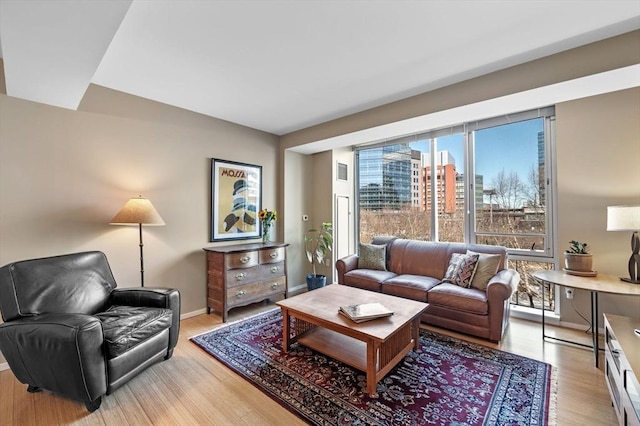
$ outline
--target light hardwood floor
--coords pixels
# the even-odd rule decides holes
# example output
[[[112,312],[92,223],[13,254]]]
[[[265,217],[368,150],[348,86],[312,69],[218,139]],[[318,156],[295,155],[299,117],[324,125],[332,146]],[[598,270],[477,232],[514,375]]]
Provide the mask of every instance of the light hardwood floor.
[[[304,425],[304,422],[224,366],[187,339],[192,336],[220,326],[221,316],[213,314],[198,316],[181,321],[180,340],[171,360],[156,364],[112,394],[104,397],[101,408],[92,414],[87,413],[84,405],[46,392],[31,394],[26,392],[26,386],[17,381],[10,370],[0,371],[0,425],[42,425],[65,424],[94,425],[276,425]],[[599,369],[594,366],[593,353],[589,350],[555,342],[542,342],[540,324],[513,318],[505,337],[499,345],[438,329],[434,330],[521,355],[548,362],[557,368],[557,425],[616,425],[616,417],[611,405],[603,371],[604,360],[601,353]],[[274,304],[259,304],[231,310],[228,321],[235,321],[263,310],[272,308]],[[581,331],[549,328],[547,334],[560,333],[564,338],[589,340]]]

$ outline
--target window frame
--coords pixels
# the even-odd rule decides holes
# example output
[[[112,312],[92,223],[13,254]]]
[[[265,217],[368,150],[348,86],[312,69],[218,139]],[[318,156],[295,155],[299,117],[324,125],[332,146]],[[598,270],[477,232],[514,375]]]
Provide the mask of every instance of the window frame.
[[[545,173],[544,181],[545,187],[545,246],[543,250],[507,249],[509,257],[515,260],[523,260],[553,263],[557,269],[555,258],[557,215],[555,148],[555,105],[510,114],[491,117],[486,119],[461,123],[443,128],[435,129],[391,139],[359,145],[355,147],[355,206],[356,244],[360,244],[360,172],[359,151],[391,145],[406,144],[423,140],[428,140],[431,154],[437,152],[437,138],[461,133],[463,137],[464,190],[464,213],[463,234],[464,242],[472,244],[476,243],[478,234],[475,230],[476,217],[475,200],[475,154],[474,131],[543,117]],[[438,241],[438,211],[436,191],[431,191],[431,241]],[[436,183],[435,155],[431,155],[431,181]]]

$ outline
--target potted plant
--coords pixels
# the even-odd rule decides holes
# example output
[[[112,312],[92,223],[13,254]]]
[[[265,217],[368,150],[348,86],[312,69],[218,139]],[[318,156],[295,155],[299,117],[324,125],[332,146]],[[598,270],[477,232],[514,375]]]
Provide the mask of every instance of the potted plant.
[[[565,269],[569,271],[586,272],[592,272],[592,254],[589,253],[589,249],[587,243],[583,243],[573,240],[571,240],[569,248],[565,252]]]
[[[305,250],[307,258],[312,266],[312,273],[306,276],[307,286],[308,290],[312,290],[326,286],[326,275],[317,274],[316,265],[323,264],[332,248],[333,243],[332,226],[331,222],[324,222],[320,228],[315,228],[309,229],[305,235]]]

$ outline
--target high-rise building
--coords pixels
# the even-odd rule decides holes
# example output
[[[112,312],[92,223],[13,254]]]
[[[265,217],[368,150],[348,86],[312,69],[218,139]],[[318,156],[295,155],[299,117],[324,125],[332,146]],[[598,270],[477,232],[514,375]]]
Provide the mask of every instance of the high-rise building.
[[[398,209],[407,205],[411,205],[412,199],[412,149],[406,144],[397,144],[362,150],[358,151],[359,185],[359,204],[361,208],[369,210]]]
[[[423,210],[428,211],[432,211],[432,198],[435,190],[435,195],[439,213],[454,213],[458,204],[462,207],[464,205],[463,198],[461,203],[457,202],[458,192],[464,195],[463,188],[458,189],[457,179],[458,175],[455,165],[455,160],[449,151],[438,151],[434,159],[436,164],[432,163],[430,153],[423,153],[422,158],[421,181],[421,201],[420,205]],[[432,166],[435,166],[435,184],[433,181],[432,170]]]

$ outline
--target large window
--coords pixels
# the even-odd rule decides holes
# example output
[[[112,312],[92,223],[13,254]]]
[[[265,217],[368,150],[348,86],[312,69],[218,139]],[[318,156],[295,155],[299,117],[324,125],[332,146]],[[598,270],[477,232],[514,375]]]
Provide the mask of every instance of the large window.
[[[358,148],[356,152],[358,192],[359,240],[368,243],[375,235],[392,235],[411,239],[503,245],[509,249],[510,267],[517,269],[524,276],[512,302],[523,306],[554,308],[552,291],[546,301],[540,300],[540,287],[529,275],[536,270],[553,268],[552,196],[550,152],[552,146],[554,115],[553,107],[462,124]]]

